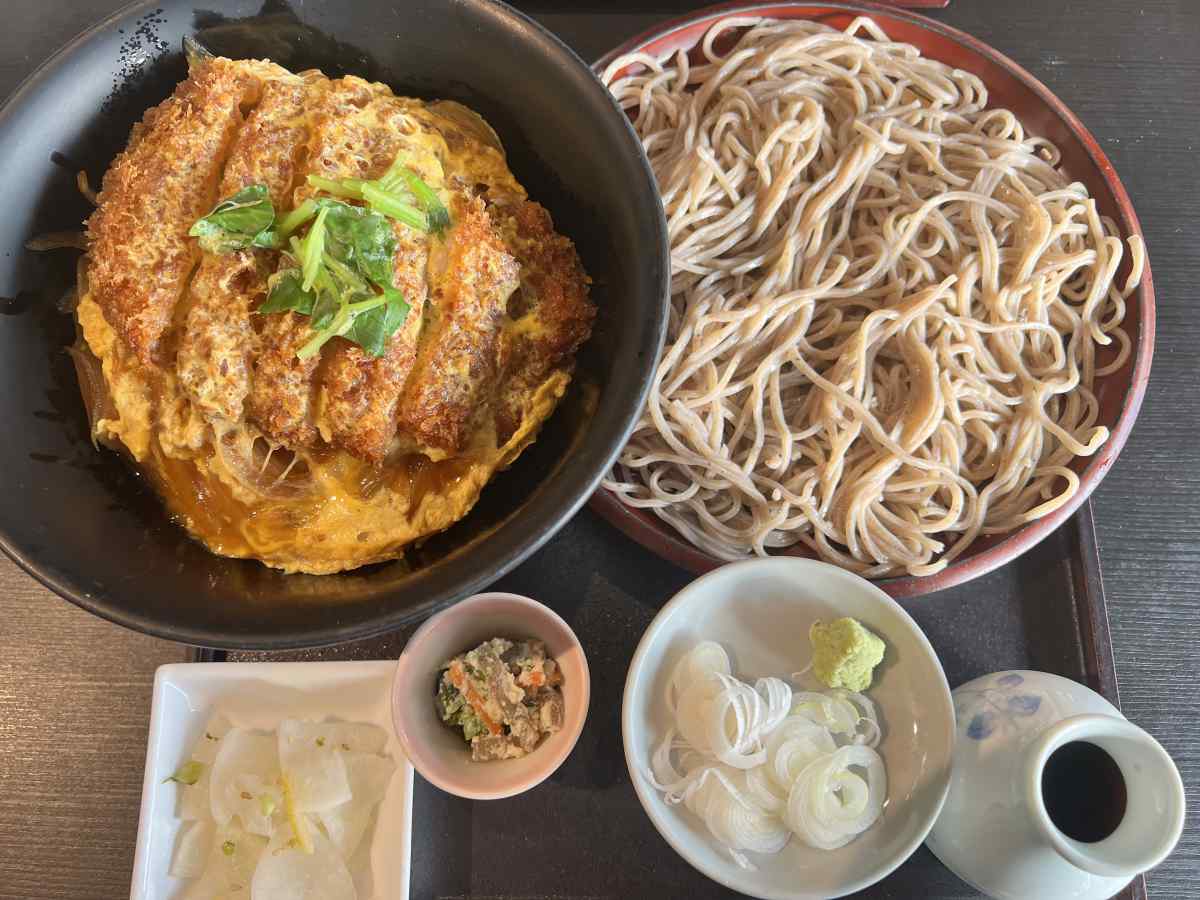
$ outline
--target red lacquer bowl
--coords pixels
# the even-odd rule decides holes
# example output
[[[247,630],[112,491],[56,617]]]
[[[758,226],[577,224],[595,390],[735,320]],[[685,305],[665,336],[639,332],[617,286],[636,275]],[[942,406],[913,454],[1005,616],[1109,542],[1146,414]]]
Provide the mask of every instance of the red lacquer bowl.
[[[876,3],[735,3],[712,7],[662,25],[625,43],[594,64],[598,73],[619,55],[638,50],[653,54],[693,48],[713,24],[728,17],[750,15],[787,19],[813,19],[841,30],[857,15],[871,15],[893,39],[915,44],[925,56],[973,73],[983,80],[989,91],[989,105],[1011,109],[1031,133],[1042,135],[1055,143],[1062,153],[1062,167],[1072,179],[1085,183],[1102,213],[1112,217],[1123,236],[1143,235],[1132,204],[1114,169],[1094,137],[1077,117],[1043,84],[1015,62],[970,35],[923,16]],[[1100,406],[1099,423],[1108,426],[1112,436],[1093,457],[1075,459],[1074,467],[1080,477],[1080,489],[1067,503],[1052,513],[1013,532],[979,538],[943,571],[927,577],[899,577],[880,580],[879,585],[894,597],[910,597],[951,587],[986,573],[1016,558],[1055,530],[1087,499],[1117,458],[1137,417],[1149,376],[1154,340],[1154,290],[1148,262],[1137,291],[1129,297],[1124,325],[1132,342],[1132,352],[1124,368],[1096,381],[1096,393]],[[723,562],[692,545],[652,513],[624,506],[609,492],[601,489],[590,499],[591,508],[630,537],[671,562],[698,573],[714,569]],[[1122,283],[1129,269],[1128,253],[1116,278]],[[783,552],[801,556],[813,555],[802,545]]]

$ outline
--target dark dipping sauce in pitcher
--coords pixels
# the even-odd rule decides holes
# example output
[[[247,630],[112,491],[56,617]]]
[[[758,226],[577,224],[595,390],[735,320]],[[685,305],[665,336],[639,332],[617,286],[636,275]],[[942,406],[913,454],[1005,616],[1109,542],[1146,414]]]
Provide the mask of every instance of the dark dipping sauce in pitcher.
[[[1043,769],[1041,784],[1044,804],[1051,821],[1067,837],[1085,843],[1096,843],[1108,837],[1119,827],[1126,810],[1127,789],[1120,767],[1107,752],[1095,744],[1085,741],[1072,741],[1056,749],[1047,760]]]

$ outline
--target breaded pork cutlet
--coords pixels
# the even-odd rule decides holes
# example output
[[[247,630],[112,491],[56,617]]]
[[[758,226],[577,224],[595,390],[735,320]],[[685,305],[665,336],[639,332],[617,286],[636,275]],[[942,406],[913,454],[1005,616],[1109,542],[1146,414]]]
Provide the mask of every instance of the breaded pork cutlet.
[[[252,312],[266,296],[270,250],[246,249],[224,254],[204,254],[189,293],[186,319],[177,357],[177,368],[183,385],[206,413],[233,421],[240,421],[250,388],[251,364],[256,354],[257,336],[252,325]],[[234,138],[225,166],[218,193],[223,198],[255,184],[264,184],[276,209],[289,207],[298,165],[308,142],[308,125],[305,110],[324,89],[325,80],[307,80],[285,74],[262,85],[260,100]]]
[[[402,291],[410,309],[404,325],[391,339],[383,356],[375,358],[351,342],[337,337],[331,344],[319,387],[320,427],[327,440],[358,456],[376,463],[386,456],[396,435],[396,406],[415,358],[427,293],[427,266],[431,236],[397,222],[392,223],[396,244],[392,270],[394,284]],[[350,109],[338,117],[328,119],[316,131],[309,160],[310,172],[329,178],[376,179],[384,175],[400,153],[405,152],[405,137],[414,129],[409,113],[413,103],[385,92],[369,91],[367,83],[347,78],[347,87],[358,90]]]
[[[397,97],[387,87],[350,76],[332,80],[315,71],[293,74],[269,61],[199,60],[171,97],[147,113],[104,178],[97,209],[88,222],[86,268],[78,315],[83,344],[101,361],[113,415],[96,417],[96,437],[124,448],[154,475],[177,518],[218,553],[254,557],[289,571],[330,572],[397,557],[408,543],[448,527],[467,513],[490,478],[528,446],[563,394],[595,314],[584,270],[572,244],[510,173],[494,131],[465,106]]]

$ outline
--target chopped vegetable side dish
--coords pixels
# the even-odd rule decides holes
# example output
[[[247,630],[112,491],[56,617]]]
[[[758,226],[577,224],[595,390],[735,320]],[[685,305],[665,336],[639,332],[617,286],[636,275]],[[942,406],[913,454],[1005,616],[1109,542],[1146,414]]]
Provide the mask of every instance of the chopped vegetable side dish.
[[[536,640],[513,641],[502,638],[494,638],[446,663],[439,680],[436,703],[443,721],[462,731],[463,737],[471,746],[473,761],[484,761],[520,758],[534,750],[545,736],[561,730],[564,718],[564,703],[561,691],[562,675],[556,661],[547,657],[544,644]]]

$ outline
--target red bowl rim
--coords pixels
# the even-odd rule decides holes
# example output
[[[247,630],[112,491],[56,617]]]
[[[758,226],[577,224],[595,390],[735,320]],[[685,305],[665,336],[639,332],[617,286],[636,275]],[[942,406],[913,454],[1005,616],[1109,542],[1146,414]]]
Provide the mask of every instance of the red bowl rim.
[[[1145,238],[1131,201],[1114,168],[1094,136],[1070,109],[1046,86],[1018,63],[971,35],[923,15],[867,0],[818,2],[769,3],[735,0],[661,23],[618,46],[593,64],[593,70],[599,74],[616,58],[662,40],[682,30],[737,15],[751,14],[780,19],[808,19],[827,12],[861,13],[905,21],[956,42],[1007,71],[1036,95],[1078,140],[1102,176],[1115,201],[1118,222],[1124,235]],[[1055,511],[1016,530],[984,551],[958,558],[938,573],[926,576],[901,576],[873,581],[894,598],[915,597],[952,587],[983,575],[1007,563],[1033,547],[1065,522],[1088,499],[1124,447],[1142,403],[1150,373],[1155,331],[1155,301],[1152,275],[1148,257],[1138,289],[1138,338],[1132,347],[1133,365],[1121,410],[1107,440],[1079,474],[1080,486],[1074,496]],[[686,541],[657,518],[623,505],[612,492],[600,487],[591,498],[588,506],[613,526],[658,555],[694,573],[704,573],[726,563]]]

